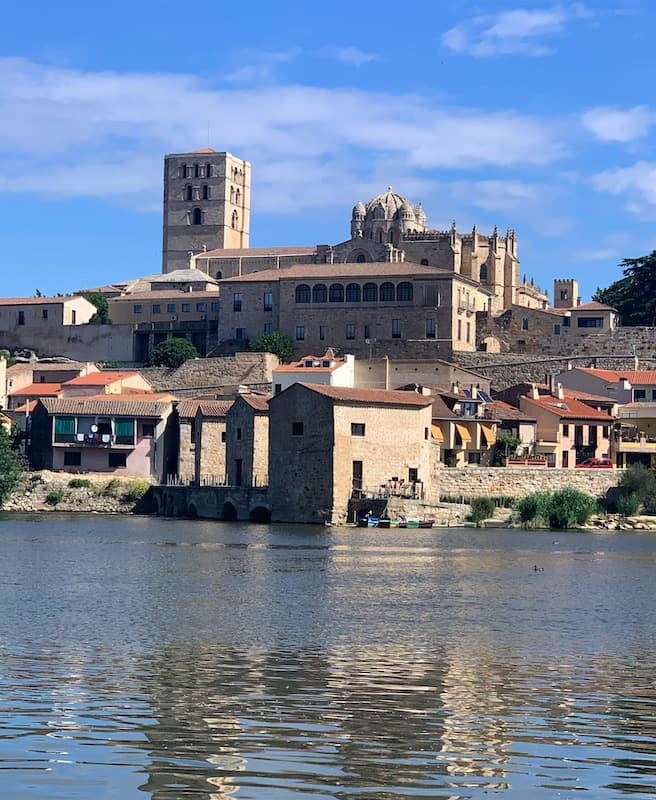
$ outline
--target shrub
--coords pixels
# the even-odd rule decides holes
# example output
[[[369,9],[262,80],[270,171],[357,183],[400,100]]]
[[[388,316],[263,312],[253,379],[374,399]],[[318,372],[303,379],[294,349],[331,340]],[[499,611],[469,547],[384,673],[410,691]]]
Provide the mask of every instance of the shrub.
[[[252,351],[267,352],[273,353],[282,361],[287,360],[292,354],[294,350],[294,344],[292,340],[288,335],[278,331],[273,331],[269,333],[263,333],[256,337],[249,345]]]
[[[64,499],[64,494],[63,490],[59,489],[57,490],[53,490],[48,493],[46,497],[46,502],[50,505],[56,506],[58,504]]]
[[[164,340],[153,348],[148,363],[149,366],[160,366],[172,368],[176,368],[185,362],[190,359],[198,358],[199,354],[192,342],[184,338],[174,337]]]
[[[551,498],[551,493],[547,492],[535,492],[517,501],[514,506],[515,510],[520,522],[526,527],[545,527],[548,523]]]
[[[145,480],[132,480],[127,483],[122,493],[124,499],[136,501],[143,498],[150,488],[149,482]]]
[[[68,486],[71,488],[90,488],[92,484],[90,480],[86,479],[78,478],[74,478],[69,481]]]
[[[617,502],[617,510],[620,515],[624,517],[637,515],[640,505],[640,500],[636,494],[625,494],[620,497]]]
[[[18,457],[12,449],[12,442],[11,435],[7,432],[3,426],[0,426],[0,504],[7,500],[17,487],[23,473],[23,468]]]
[[[35,473],[30,476],[30,482],[32,485],[36,485],[42,483],[43,481],[42,477],[40,473]]]
[[[122,492],[122,482],[116,478],[112,478],[107,484],[104,489],[102,493],[107,496],[119,496]]]
[[[494,515],[495,505],[494,500],[489,497],[476,497],[471,500],[471,520],[478,525],[484,520],[489,518]]]
[[[570,488],[565,488],[555,492],[552,496],[549,507],[548,518],[551,528],[565,529],[585,524],[598,507],[595,498],[576,489]]]
[[[637,465],[631,467],[623,473],[618,484],[622,495],[635,494],[642,503],[647,497],[656,496],[656,477],[653,471],[641,465]]]

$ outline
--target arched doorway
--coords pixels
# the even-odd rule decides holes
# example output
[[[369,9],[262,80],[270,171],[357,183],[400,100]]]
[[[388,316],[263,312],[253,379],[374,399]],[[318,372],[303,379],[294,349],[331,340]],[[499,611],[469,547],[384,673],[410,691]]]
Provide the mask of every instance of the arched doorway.
[[[271,519],[271,511],[263,506],[257,506],[250,511],[249,518],[251,522],[262,523],[270,523]]]
[[[238,515],[236,507],[230,502],[226,501],[223,506],[222,512],[222,516],[223,520],[228,521],[237,521]]]

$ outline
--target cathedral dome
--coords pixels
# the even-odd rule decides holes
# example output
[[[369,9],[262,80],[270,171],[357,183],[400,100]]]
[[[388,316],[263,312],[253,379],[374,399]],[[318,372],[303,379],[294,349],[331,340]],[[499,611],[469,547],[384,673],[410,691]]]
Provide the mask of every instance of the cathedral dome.
[[[390,186],[386,192],[371,199],[366,205],[366,211],[368,215],[381,207],[384,211],[384,218],[389,220],[393,219],[396,214],[403,205],[408,202],[404,197],[392,191]],[[380,216],[380,209],[379,212],[376,216]]]
[[[365,206],[359,200],[353,208],[352,213],[352,217],[364,217],[366,211]]]
[[[401,206],[400,211],[400,217],[408,219],[414,219],[415,215],[415,210],[411,204],[405,199]]]

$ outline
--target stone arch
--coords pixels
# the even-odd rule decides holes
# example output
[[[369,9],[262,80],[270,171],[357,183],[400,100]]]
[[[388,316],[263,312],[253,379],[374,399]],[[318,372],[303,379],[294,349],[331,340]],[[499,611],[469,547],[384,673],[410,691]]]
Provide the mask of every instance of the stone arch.
[[[387,302],[391,302],[395,301],[396,296],[395,287],[392,282],[385,282],[381,284],[379,294],[380,301]]]
[[[249,517],[250,522],[263,523],[267,524],[271,522],[271,511],[264,506],[257,506],[250,510]]]
[[[225,521],[237,521],[238,517],[237,509],[231,501],[225,501],[223,505],[222,514],[222,519]]]
[[[397,297],[397,301],[413,301],[413,286],[411,282],[403,281],[398,284],[396,289]]]
[[[321,283],[315,284],[312,288],[312,303],[327,303],[328,299],[328,292],[326,284]]]
[[[345,293],[346,303],[357,303],[361,302],[361,288],[359,284],[355,283],[349,283],[346,287]]]

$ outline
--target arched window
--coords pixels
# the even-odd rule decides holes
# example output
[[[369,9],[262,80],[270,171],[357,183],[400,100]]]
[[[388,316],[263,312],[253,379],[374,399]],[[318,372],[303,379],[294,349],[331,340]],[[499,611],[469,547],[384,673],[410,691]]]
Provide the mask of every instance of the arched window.
[[[393,243],[394,239],[392,230],[389,231],[388,239],[389,243]]]
[[[193,199],[193,193],[192,186],[190,185],[185,186],[184,195],[185,200],[189,201]]]
[[[241,196],[240,188],[236,190],[235,198],[235,202],[238,206],[240,204]]]
[[[202,225],[202,216],[203,216],[201,208],[194,208],[192,214],[192,225]]]
[[[296,303],[310,303],[311,299],[311,293],[310,286],[306,284],[301,284],[296,287],[295,294],[295,299]]]
[[[364,254],[362,253],[361,253],[357,255],[356,259],[356,263],[364,263],[366,262],[366,258]]]
[[[202,199],[204,200],[208,200],[209,198],[209,188],[207,185],[203,185],[202,190]]]
[[[199,166],[197,163],[194,167],[194,177],[198,178],[200,174]]]
[[[236,210],[234,210],[232,216],[232,228],[237,230],[238,226],[238,214]]]
[[[330,286],[329,291],[329,302],[334,303],[340,303],[344,302],[344,289],[343,285],[339,283],[335,283]]]
[[[428,259],[424,259],[426,258],[422,259],[421,258],[420,264],[428,267],[429,263]]]
[[[181,168],[182,177],[186,178],[190,177],[190,173],[188,165],[184,164]]]
[[[215,277],[218,280],[222,279],[222,270],[221,272],[220,270],[216,272]]]
[[[233,203],[234,203],[235,194],[235,190],[234,186],[231,186],[230,189],[230,202]]]
[[[355,283],[351,283],[346,286],[346,302],[357,303],[361,302],[361,289],[359,284]]]
[[[386,282],[380,285],[380,301],[395,301],[395,288],[393,283],[389,282]]]
[[[487,281],[488,279],[488,269],[487,264],[482,264],[480,268],[480,281]]]
[[[212,165],[208,163],[206,166],[205,173],[206,177],[208,178],[212,177]]]
[[[402,282],[397,285],[396,296],[397,301],[411,301],[413,298],[413,285],[409,282]]]
[[[313,303],[326,303],[328,300],[328,295],[327,288],[325,284],[317,284],[313,286],[312,293],[312,299]]]
[[[366,283],[363,287],[363,302],[378,302],[378,286],[374,283]]]
[[[379,231],[378,235],[378,239],[379,243],[383,243],[383,232],[381,231]]]

